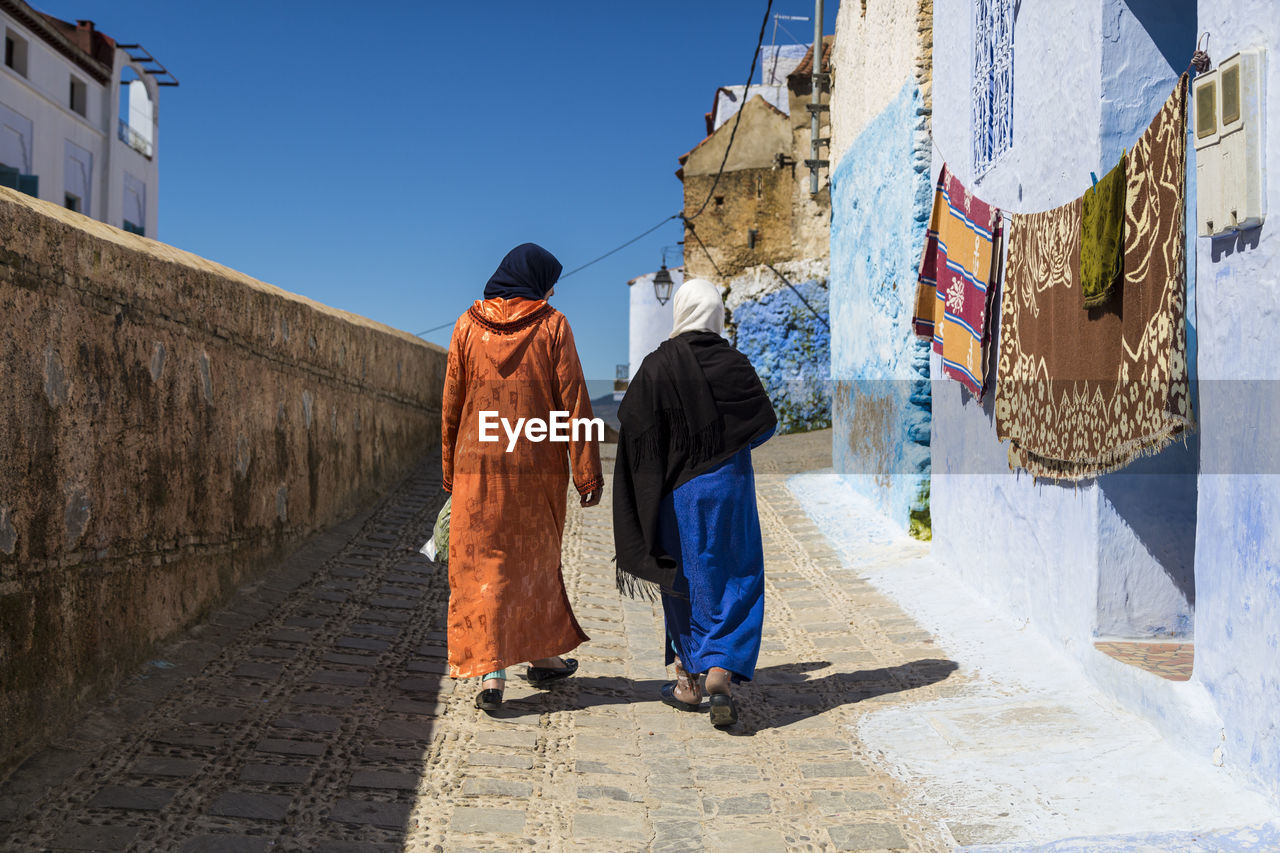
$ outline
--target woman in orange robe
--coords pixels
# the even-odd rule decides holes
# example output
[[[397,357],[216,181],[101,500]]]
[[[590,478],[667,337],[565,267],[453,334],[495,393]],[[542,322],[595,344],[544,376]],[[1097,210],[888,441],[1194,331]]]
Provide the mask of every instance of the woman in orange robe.
[[[543,248],[529,242],[510,251],[486,286],[485,294],[456,322],[450,346],[442,405],[443,488],[452,494],[449,558],[448,652],[451,678],[484,677],[475,706],[492,713],[500,707],[507,665],[529,661],[528,680],[541,685],[573,674],[577,661],[559,657],[588,639],[575,618],[561,576],[561,547],[570,472],[583,506],[596,506],[602,497],[603,481],[595,433],[581,429],[570,442],[553,441],[518,426],[520,418],[551,421],[552,412],[567,412],[570,419],[591,419],[592,410],[574,339],[566,318],[546,302],[562,269],[558,261]]]

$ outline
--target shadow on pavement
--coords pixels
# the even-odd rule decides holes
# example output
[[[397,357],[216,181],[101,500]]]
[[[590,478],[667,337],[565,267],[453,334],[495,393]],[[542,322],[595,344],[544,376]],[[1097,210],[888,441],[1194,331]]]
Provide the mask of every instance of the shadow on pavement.
[[[825,662],[818,666],[811,662],[782,665],[758,669],[755,681],[735,692],[740,715],[739,723],[727,732],[740,736],[750,736],[759,731],[788,726],[822,714],[842,706],[890,694],[908,691],[943,681],[958,669],[958,663],[944,659],[919,659],[902,665],[850,672],[836,672],[816,678],[795,678],[800,674],[825,667]]]
[[[889,694],[912,690],[945,680],[959,668],[954,661],[942,659],[920,659],[902,665],[850,672],[835,672],[814,679],[807,674],[829,668],[832,664],[827,661],[801,662],[758,668],[754,682],[738,685],[734,690],[741,716],[739,723],[728,731],[732,734],[748,736],[767,729],[784,727],[849,704]],[[622,678],[585,676],[571,679],[543,692],[506,699],[495,719],[513,719],[553,712],[583,710],[587,708],[659,701],[659,692],[666,679],[631,680]]]

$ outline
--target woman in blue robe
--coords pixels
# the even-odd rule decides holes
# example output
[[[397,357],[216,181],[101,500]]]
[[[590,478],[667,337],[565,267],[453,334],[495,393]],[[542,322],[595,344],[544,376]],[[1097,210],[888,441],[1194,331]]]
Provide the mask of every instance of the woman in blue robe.
[[[676,680],[662,687],[662,701],[683,711],[702,711],[699,676],[705,675],[712,725],[731,726],[738,717],[730,685],[753,677],[762,637],[764,598],[764,564],[750,450],[765,441],[777,427],[773,409],[750,362],[722,337],[724,306],[718,289],[707,280],[687,280],[674,297],[675,326],[670,338],[644,360],[618,410],[621,426],[615,477],[614,525],[619,587],[630,594],[661,593],[666,629],[666,663],[676,665]]]

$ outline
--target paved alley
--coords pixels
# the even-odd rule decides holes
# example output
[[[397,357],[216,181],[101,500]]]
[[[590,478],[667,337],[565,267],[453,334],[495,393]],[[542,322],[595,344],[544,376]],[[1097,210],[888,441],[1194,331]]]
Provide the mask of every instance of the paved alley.
[[[64,850],[284,851],[649,850],[941,850],[1002,836],[955,820],[958,784],[984,804],[984,777],[966,778],[935,767],[929,780],[912,770],[914,744],[938,752],[920,732],[915,709],[959,704],[991,742],[1020,723],[972,711],[982,676],[958,667],[924,629],[843,559],[793,497],[794,473],[830,466],[830,433],[775,438],[755,454],[767,567],[766,636],[756,682],[739,688],[744,718],[729,732],[714,731],[705,716],[676,712],[656,700],[663,680],[660,609],[621,598],[614,589],[609,507],[570,510],[564,552],[566,582],[591,642],[579,649],[580,675],[543,692],[514,677],[500,718],[490,718],[471,706],[477,684],[445,678],[443,619],[448,590],[444,574],[418,554],[441,501],[438,464],[424,465],[367,515],[325,534],[206,622],[163,650],[138,674],[56,744],[25,763],[0,790],[0,848],[11,851]],[[871,535],[865,548],[883,564],[886,547],[906,547],[915,563],[928,547]],[[1045,743],[1031,722],[1013,750],[1033,757]]]
[[[757,681],[740,689],[744,718],[728,735],[712,729],[704,716],[675,712],[655,699],[664,679],[659,609],[621,598],[614,590],[609,506],[570,509],[564,554],[566,582],[591,642],[579,650],[580,676],[545,692],[511,680],[502,719],[491,719],[471,706],[476,684],[444,678],[445,576],[418,554],[442,497],[437,464],[422,467],[367,516],[330,532],[167,649],[63,739],[19,768],[0,793],[0,835],[5,850],[355,851],[501,849],[699,850],[704,849],[937,849],[928,815],[903,808],[904,791],[861,750],[848,726],[868,710],[915,696],[935,697],[957,688],[954,667],[896,607],[838,566],[835,555],[786,490],[786,474],[829,464],[829,432],[776,439],[756,454],[768,568],[766,635]]]

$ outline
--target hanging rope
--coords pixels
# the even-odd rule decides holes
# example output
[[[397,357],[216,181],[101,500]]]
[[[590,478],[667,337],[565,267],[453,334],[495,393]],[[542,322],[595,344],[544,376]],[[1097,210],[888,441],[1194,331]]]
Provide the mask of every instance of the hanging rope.
[[[1198,73],[1202,74],[1207,72],[1211,65],[1211,60],[1206,50],[1202,48],[1201,43],[1203,41],[1206,48],[1210,33],[1206,32],[1197,41],[1195,50],[1187,70],[1189,73],[1193,68]]]

